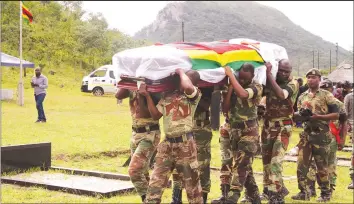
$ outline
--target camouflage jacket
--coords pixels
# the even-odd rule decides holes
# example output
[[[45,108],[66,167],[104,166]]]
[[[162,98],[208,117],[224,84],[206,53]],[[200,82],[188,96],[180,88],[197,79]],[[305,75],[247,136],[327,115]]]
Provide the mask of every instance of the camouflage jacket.
[[[154,120],[152,119],[147,106],[146,98],[142,95],[138,95],[137,91],[129,91],[129,103],[132,119],[132,126],[135,127],[140,127],[149,125],[159,124],[159,120]],[[154,100],[157,105],[157,102],[156,97],[153,97]],[[139,106],[139,102],[144,104]],[[142,112],[146,114],[142,115],[141,114]]]
[[[298,101],[298,109],[302,108],[306,108],[311,110],[314,114],[320,115],[324,115],[329,114],[329,107],[330,105],[334,105],[338,108],[336,99],[333,95],[333,94],[327,91],[319,88],[315,94],[310,93],[310,90],[305,91],[299,98]],[[317,128],[324,129],[322,128],[328,129],[329,122],[327,121],[319,120],[316,120],[312,121],[308,121],[304,123],[305,125],[305,129],[308,127],[315,128],[319,127]],[[337,112],[339,112],[338,109]]]
[[[262,85],[256,83],[252,83],[246,87],[245,88],[249,95],[248,99],[241,99],[237,97],[235,93],[232,94],[231,99],[230,123],[232,124],[242,122],[249,120],[254,120],[258,118],[257,113],[257,105],[259,104],[262,97],[262,92],[263,88]]]
[[[274,121],[284,120],[291,119],[292,117],[293,111],[293,107],[297,97],[299,89],[298,83],[296,80],[292,79],[282,84],[278,84],[282,89],[287,91],[289,94],[287,98],[287,99],[282,100],[277,97],[274,91],[268,88],[267,87],[264,91],[266,96],[266,109],[265,116],[264,116],[267,120]]]
[[[195,112],[194,119],[194,130],[206,129],[209,130],[211,129],[210,120],[210,109],[206,110],[200,105],[201,101],[206,100],[210,100],[209,103],[209,109],[210,107],[210,103],[213,91],[213,88],[201,88],[200,90],[202,95]],[[198,123],[199,125],[199,126],[197,125]]]
[[[163,114],[163,120],[164,130],[166,137],[178,137],[188,132],[192,132],[194,125],[193,126],[194,115],[198,104],[201,98],[201,93],[199,89],[196,96],[192,99],[188,98],[185,94],[182,94],[178,91],[167,93],[163,95],[157,106],[158,110]]]

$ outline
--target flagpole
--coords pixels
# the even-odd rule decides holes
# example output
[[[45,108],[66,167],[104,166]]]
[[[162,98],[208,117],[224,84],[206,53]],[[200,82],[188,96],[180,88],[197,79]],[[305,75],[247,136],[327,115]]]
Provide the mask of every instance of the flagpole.
[[[20,41],[19,45],[20,49],[20,73],[19,90],[18,89],[19,97],[19,105],[22,106],[24,105],[24,94],[23,77],[23,73],[22,56],[22,1],[20,1]]]

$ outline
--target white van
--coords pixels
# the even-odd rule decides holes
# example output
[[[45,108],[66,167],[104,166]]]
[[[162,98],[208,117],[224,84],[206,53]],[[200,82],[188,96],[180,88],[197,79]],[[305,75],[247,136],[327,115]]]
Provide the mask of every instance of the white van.
[[[92,72],[88,75],[84,77],[82,81],[81,92],[86,92],[93,93],[93,95],[97,96],[101,96],[107,93],[116,93],[118,89],[117,88],[117,80],[118,82],[117,72],[113,67],[113,65],[104,65]]]

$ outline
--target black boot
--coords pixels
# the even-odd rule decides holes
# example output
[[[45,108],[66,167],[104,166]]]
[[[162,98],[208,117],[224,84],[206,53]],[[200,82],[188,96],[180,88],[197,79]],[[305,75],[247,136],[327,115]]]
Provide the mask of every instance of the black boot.
[[[203,204],[206,204],[207,202],[208,193],[204,193],[203,191]]]
[[[221,190],[222,194],[221,197],[220,197],[217,199],[211,201],[211,204],[220,204],[224,203],[227,197],[230,190],[230,185],[228,184],[221,184]]]
[[[171,204],[182,204],[182,189],[173,189],[172,200]]]
[[[237,203],[240,197],[240,192],[238,191],[232,190],[234,191],[230,191],[229,194],[224,203],[227,204],[233,204]]]
[[[291,197],[293,200],[310,200],[310,198],[308,194],[309,193],[307,193],[304,191],[300,191],[299,193]]]
[[[309,184],[309,190],[310,188],[309,196],[312,197],[316,197],[317,196],[316,191],[315,185],[315,181],[310,181]]]
[[[268,204],[285,204],[285,201],[283,195],[282,197],[282,193],[275,192],[271,191],[268,191],[268,193],[269,199]]]
[[[268,191],[269,193],[268,188],[269,187],[264,187],[262,195],[260,195],[260,199],[263,201],[267,201],[269,196],[268,195]]]
[[[146,196],[147,195],[142,195],[141,198],[143,203],[144,203]]]
[[[322,203],[320,202],[326,202],[330,201],[330,193],[331,192],[322,190],[321,193],[320,197],[315,201]]]

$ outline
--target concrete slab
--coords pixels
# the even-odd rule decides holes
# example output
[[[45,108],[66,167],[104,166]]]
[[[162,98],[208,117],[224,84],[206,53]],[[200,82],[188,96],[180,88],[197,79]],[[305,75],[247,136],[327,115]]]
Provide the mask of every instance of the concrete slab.
[[[109,197],[125,192],[134,190],[134,187],[130,181],[117,180],[91,176],[73,175],[68,174],[64,173],[44,171],[39,171],[41,172],[25,173],[9,176],[1,176],[1,182],[6,183],[15,184],[25,186],[38,186],[46,188],[50,190],[57,190],[82,195],[88,195],[93,196],[100,195],[105,197]]]
[[[12,171],[23,170],[36,167],[40,167],[44,170],[47,170],[51,165],[51,143],[37,143],[33,144],[26,144],[6,146],[1,146],[1,171],[4,172]]]

